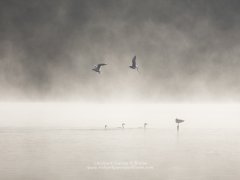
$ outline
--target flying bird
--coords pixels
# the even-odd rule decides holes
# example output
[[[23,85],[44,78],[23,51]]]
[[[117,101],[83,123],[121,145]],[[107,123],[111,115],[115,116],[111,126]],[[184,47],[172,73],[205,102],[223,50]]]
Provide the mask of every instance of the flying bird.
[[[132,65],[130,66],[129,67],[133,69],[136,69],[138,72],[138,67],[136,61],[136,56],[134,56],[132,60]]]
[[[100,75],[101,71],[100,70],[102,66],[107,65],[108,64],[101,63],[103,64],[99,64],[95,65],[93,69],[92,70],[99,73]]]

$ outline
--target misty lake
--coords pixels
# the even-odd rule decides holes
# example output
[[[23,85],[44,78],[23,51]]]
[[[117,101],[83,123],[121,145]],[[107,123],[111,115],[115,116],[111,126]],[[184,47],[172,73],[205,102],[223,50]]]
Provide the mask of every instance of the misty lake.
[[[138,180],[152,179],[175,180],[235,180],[240,178],[240,131],[228,129],[181,129],[178,134],[175,129],[130,129],[102,130],[90,129],[86,130],[76,129],[30,129],[18,128],[16,129],[0,129],[0,178],[6,180],[94,180],[98,179],[115,180],[125,179]]]

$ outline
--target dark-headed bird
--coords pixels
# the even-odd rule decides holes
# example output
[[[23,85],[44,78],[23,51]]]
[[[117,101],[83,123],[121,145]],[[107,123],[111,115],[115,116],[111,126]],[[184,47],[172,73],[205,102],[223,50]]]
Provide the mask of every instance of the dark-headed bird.
[[[132,60],[132,65],[130,66],[129,67],[133,69],[136,69],[138,72],[138,67],[136,61],[136,56],[134,56]]]
[[[100,74],[101,73],[100,68],[101,70],[101,66],[108,65],[103,63],[101,64],[95,65],[93,69],[92,70],[99,73]]]

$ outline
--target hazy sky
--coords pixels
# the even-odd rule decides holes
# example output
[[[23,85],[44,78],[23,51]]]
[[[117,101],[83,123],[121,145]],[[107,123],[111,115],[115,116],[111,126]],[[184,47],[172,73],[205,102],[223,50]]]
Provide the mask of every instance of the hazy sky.
[[[88,0],[0,0],[0,100],[25,101],[61,100],[86,101],[148,101],[152,102],[207,101],[239,101],[240,79],[240,2],[236,0],[201,0],[197,1],[187,0]],[[135,54],[140,67],[140,74],[127,67]],[[91,70],[93,64],[102,63],[107,63],[100,76]]]

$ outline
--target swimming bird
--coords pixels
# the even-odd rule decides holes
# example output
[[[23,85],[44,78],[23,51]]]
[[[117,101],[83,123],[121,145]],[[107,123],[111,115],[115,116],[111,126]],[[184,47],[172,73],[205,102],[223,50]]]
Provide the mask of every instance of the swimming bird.
[[[106,64],[103,63],[95,65],[93,69],[92,70],[99,73],[100,74],[101,73],[100,68],[101,70],[101,66],[108,65]]]
[[[122,123],[122,128],[124,128],[125,124],[126,123]]]
[[[129,67],[133,69],[136,69],[138,72],[138,67],[136,61],[136,56],[134,56],[132,60],[132,65],[130,66]]]
[[[145,123],[144,123],[144,129],[146,129],[146,126],[149,124]]]

